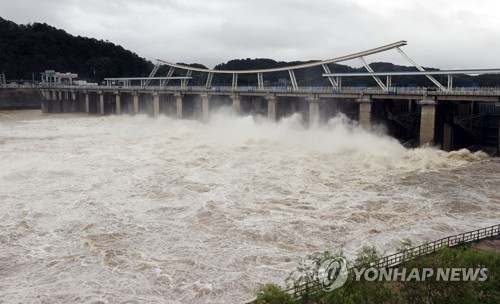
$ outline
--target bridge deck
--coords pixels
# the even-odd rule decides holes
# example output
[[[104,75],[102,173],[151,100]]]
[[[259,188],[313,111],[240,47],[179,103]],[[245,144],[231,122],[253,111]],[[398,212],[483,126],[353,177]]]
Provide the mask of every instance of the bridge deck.
[[[259,88],[255,86],[240,86],[236,87],[226,86],[216,86],[209,88],[202,86],[89,86],[64,86],[39,87],[43,90],[60,90],[94,92],[121,92],[128,93],[132,92],[147,93],[157,92],[161,94],[172,94],[176,93],[191,94],[201,94],[230,96],[236,94],[245,96],[267,96],[271,95],[278,96],[299,97],[316,96],[322,98],[358,98],[361,96],[369,96],[372,100],[391,99],[422,99],[429,98],[441,101],[460,101],[464,100],[473,101],[500,102],[500,88],[471,88],[467,87],[461,88],[456,88],[452,91],[439,91],[432,88],[408,87],[401,87],[393,88],[388,92],[376,87],[343,87],[339,90],[331,87],[300,87],[296,89],[289,87],[267,87]],[[10,85],[4,85],[3,87],[13,87]]]

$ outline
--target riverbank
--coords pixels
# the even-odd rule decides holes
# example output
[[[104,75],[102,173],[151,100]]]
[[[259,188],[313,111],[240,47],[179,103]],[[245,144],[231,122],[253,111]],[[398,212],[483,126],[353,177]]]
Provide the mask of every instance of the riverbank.
[[[302,261],[294,272],[287,279],[287,283],[294,287],[286,290],[274,284],[264,285],[257,294],[256,299],[247,303],[262,304],[278,303],[282,304],[347,303],[497,303],[500,298],[499,282],[500,266],[500,234],[487,238],[453,247],[445,247],[433,253],[414,258],[395,267],[387,268],[379,268],[374,265],[380,257],[375,247],[367,247],[360,251],[354,263],[356,265],[345,272],[345,280],[342,279],[342,259],[339,260],[339,253],[322,252],[308,256],[309,263]],[[340,268],[326,268],[329,280],[324,280],[321,268],[332,263],[327,261],[332,258],[340,262]],[[408,253],[412,250],[401,249],[403,253]],[[312,278],[322,277],[318,282]],[[331,285],[325,285],[327,281]]]

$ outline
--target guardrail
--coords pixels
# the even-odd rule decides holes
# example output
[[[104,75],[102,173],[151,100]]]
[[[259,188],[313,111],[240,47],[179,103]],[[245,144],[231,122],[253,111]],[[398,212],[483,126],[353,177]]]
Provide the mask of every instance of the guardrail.
[[[500,224],[489,227],[476,230],[455,235],[444,238],[420,245],[382,258],[371,266],[376,268],[393,267],[415,258],[435,252],[439,249],[445,247],[453,247],[461,244],[468,243],[489,237],[492,237],[500,234]]]
[[[374,268],[391,268],[413,259],[433,253],[444,247],[452,247],[480,240],[486,238],[500,235],[500,224],[492,226],[451,236],[440,239],[401,251],[384,257],[375,262],[374,262],[369,265]],[[319,289],[321,283],[318,281],[312,281],[299,285],[295,286],[286,290],[290,294],[296,298],[298,298],[305,294],[312,292]],[[349,269],[350,272],[355,266]],[[252,301],[247,303],[252,303]]]
[[[35,88],[39,87],[39,86],[32,84],[0,84],[0,88]]]
[[[372,94],[385,95],[419,95],[440,96],[445,95],[488,96],[500,96],[500,87],[457,87],[450,91],[439,91],[434,88],[420,87],[396,87],[392,88],[388,91],[384,91],[378,87],[346,87],[338,88],[319,86],[309,86],[294,88],[287,86],[268,86],[261,88],[254,86],[240,86],[236,87],[228,86],[214,86],[207,88],[203,86],[109,86],[105,85],[101,86],[67,85],[48,86],[28,84],[6,84],[0,86],[0,88],[29,88],[52,89],[81,90],[128,90],[163,91],[188,92],[192,91],[197,92],[231,92],[236,93],[257,92],[280,93],[314,93],[319,94],[323,93],[330,94],[361,94],[368,95]]]

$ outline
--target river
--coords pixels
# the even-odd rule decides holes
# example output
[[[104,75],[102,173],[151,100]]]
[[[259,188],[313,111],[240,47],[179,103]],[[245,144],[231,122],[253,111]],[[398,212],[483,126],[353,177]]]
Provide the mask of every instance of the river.
[[[343,117],[333,118],[328,124],[309,130],[303,128],[298,114],[275,123],[257,117],[238,117],[223,111],[213,115],[209,124],[163,117],[131,116],[89,116],[81,114],[46,114],[30,111],[0,111],[0,303],[235,303],[252,298],[259,285],[270,282],[282,284],[288,273],[295,269],[300,258],[317,251],[342,249],[351,259],[362,246],[374,246],[389,255],[407,237],[417,244],[462,232],[497,224],[500,212],[500,159],[464,150],[449,153],[430,148],[406,149],[395,140],[380,134],[368,133]]]

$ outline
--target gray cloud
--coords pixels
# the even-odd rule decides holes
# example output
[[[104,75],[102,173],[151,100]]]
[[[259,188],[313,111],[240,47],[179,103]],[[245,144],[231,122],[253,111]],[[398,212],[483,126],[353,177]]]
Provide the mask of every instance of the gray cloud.
[[[279,60],[303,60],[331,58],[404,39],[410,44],[403,49],[421,65],[443,68],[485,68],[500,67],[498,52],[500,48],[499,34],[500,20],[494,14],[500,10],[500,3],[495,0],[470,1],[466,0],[435,0],[405,1],[389,0],[383,1],[357,0],[348,1],[334,0],[244,0],[148,0],[144,1],[120,0],[49,0],[45,1],[23,0],[14,1],[0,0],[0,16],[18,23],[44,22],[74,34],[112,41],[150,60],[158,58],[178,62],[196,62],[211,66],[231,59],[264,57]],[[366,58],[370,61],[382,60],[405,63],[397,52]]]

